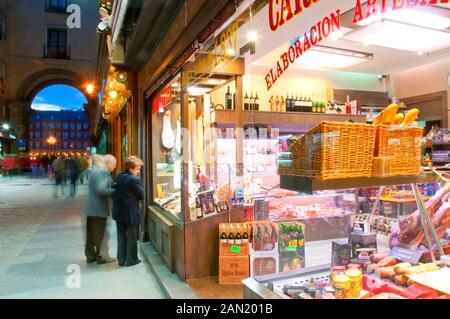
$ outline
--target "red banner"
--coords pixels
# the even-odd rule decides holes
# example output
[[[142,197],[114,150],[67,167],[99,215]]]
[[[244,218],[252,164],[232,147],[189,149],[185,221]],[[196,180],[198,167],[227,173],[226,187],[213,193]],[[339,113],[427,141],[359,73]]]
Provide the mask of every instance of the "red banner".
[[[161,109],[162,109],[168,105],[173,102],[173,96],[171,90],[171,86],[169,85],[161,91],[155,97],[152,102],[152,114],[157,112]]]

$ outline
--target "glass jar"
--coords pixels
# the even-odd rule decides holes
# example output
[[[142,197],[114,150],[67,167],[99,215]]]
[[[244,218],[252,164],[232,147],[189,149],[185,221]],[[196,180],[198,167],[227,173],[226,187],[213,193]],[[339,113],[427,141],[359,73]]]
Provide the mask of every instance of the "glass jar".
[[[362,273],[360,270],[356,269],[351,269],[346,271],[345,275],[349,278],[350,282],[350,291],[351,297],[356,298],[357,298],[361,295],[362,285]]]
[[[344,275],[345,273],[346,267],[344,266],[333,266],[330,275],[330,282],[332,283],[335,275]]]
[[[333,282],[334,292],[336,299],[343,299],[347,298],[350,294],[351,287],[351,283],[349,277],[345,275],[337,275],[333,276]]]

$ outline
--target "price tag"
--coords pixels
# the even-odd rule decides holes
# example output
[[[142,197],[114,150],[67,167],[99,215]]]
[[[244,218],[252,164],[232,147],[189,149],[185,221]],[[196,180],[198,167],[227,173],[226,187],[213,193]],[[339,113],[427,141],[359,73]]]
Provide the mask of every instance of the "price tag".
[[[233,245],[230,247],[230,252],[235,253],[240,253],[241,249],[239,246]]]
[[[297,246],[288,246],[288,252],[296,252],[297,250]]]
[[[423,253],[423,251],[415,250],[399,247],[393,247],[390,252],[389,255],[404,262],[408,262],[412,264],[417,264],[421,257]]]

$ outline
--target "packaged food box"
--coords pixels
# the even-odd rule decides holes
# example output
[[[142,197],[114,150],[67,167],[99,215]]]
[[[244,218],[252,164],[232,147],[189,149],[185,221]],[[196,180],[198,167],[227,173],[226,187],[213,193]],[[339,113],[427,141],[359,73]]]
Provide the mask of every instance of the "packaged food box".
[[[332,243],[332,266],[346,266],[351,263],[352,247],[348,240],[334,240]]]

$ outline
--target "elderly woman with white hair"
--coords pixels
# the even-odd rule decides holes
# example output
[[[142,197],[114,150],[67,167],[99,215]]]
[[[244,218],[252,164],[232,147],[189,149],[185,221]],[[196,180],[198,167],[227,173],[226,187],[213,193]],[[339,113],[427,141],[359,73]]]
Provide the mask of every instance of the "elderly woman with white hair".
[[[87,217],[86,230],[86,244],[85,253],[88,264],[96,262],[103,265],[106,261],[100,254],[103,239],[108,218],[110,214],[110,207],[108,199],[113,195],[114,191],[112,187],[113,182],[111,174],[115,169],[117,164],[116,157],[109,155],[101,156],[96,154],[92,156],[93,168],[89,182],[89,193],[84,212]]]

